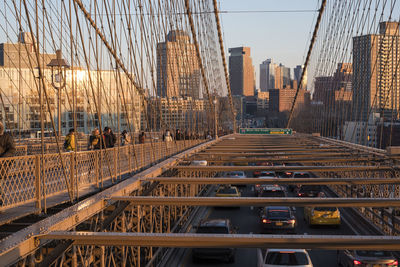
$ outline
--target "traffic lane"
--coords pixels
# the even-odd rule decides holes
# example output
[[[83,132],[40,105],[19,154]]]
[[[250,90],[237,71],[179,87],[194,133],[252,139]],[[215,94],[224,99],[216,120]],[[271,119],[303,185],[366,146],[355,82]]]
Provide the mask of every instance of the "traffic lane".
[[[296,208],[296,217],[298,221],[297,231],[296,232],[297,234],[320,235],[352,235],[354,234],[349,226],[342,220],[340,228],[336,228],[329,226],[318,226],[310,227],[304,220],[304,208]],[[337,267],[337,251],[327,250],[307,250],[315,267],[321,266],[332,267]]]
[[[259,223],[259,213],[257,208],[250,207],[230,208],[222,208],[214,207],[207,219],[215,219],[226,218],[230,219],[233,226],[238,228],[237,233],[243,234],[256,233],[260,233],[262,229],[261,225]],[[256,249],[246,248],[238,248],[236,251],[234,263],[226,263],[222,261],[202,261],[197,263],[193,263],[192,260],[191,250],[188,251],[182,266],[193,267],[203,267],[233,266],[233,267],[240,266],[257,266]],[[248,187],[239,187],[242,196],[247,197],[254,196],[254,192]]]
[[[265,234],[259,216],[259,209],[255,207],[242,207],[239,209],[213,208],[208,218],[210,219],[225,218],[229,218],[234,226],[238,227],[238,233],[248,234],[253,233],[257,234],[261,233]],[[191,250],[188,250],[183,266],[195,266],[199,267],[222,266],[257,266],[256,249],[237,249],[235,259],[235,263],[230,264],[216,261],[204,261],[197,263],[191,262]],[[297,234],[312,234],[341,235],[351,235],[353,233],[349,226],[342,221],[342,224],[340,228],[327,227],[315,227],[311,228],[304,220],[304,208],[296,208],[295,214],[298,223],[296,229]],[[337,251],[317,250],[309,250],[309,253],[314,266],[329,267],[337,266]],[[243,197],[247,197],[254,196],[254,190],[252,186],[249,186],[240,188]]]

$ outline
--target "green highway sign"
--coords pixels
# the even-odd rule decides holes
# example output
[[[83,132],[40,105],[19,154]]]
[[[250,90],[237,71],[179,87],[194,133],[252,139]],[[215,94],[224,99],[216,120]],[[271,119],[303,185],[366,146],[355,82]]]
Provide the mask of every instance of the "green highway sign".
[[[293,130],[288,128],[240,128],[239,133],[242,134],[257,134],[276,135],[291,135],[293,132]]]

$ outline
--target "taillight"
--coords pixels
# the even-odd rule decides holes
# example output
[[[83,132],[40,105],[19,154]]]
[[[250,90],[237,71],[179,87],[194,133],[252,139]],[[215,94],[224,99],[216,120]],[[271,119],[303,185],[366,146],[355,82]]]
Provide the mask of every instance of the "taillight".
[[[355,265],[361,265],[362,263],[360,261],[354,260],[353,263]]]
[[[293,219],[292,219],[288,221],[290,224],[293,224],[297,221]]]
[[[396,259],[394,262],[387,264],[390,266],[398,266],[398,262]]]
[[[263,218],[265,219],[262,219],[262,222],[265,223],[271,223],[271,221],[267,219]]]

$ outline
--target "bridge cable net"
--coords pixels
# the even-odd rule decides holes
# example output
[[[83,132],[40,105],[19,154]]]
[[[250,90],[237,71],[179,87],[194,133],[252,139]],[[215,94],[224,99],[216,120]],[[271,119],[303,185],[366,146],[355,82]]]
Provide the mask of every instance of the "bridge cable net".
[[[359,144],[383,149],[395,143],[393,135],[398,130],[399,108],[400,99],[399,94],[399,23],[400,18],[398,1],[360,1],[333,2],[328,0],[316,35],[316,39],[307,68],[309,85],[307,93],[311,94],[310,106],[305,103],[310,100],[302,99],[303,91],[298,98],[291,115],[290,126],[301,132],[312,133],[318,133],[324,136]]]
[[[226,92],[221,53],[219,47],[212,1],[100,1],[9,1],[2,3],[0,26],[2,49],[0,100],[2,120],[6,129],[16,140],[16,158],[1,158],[2,193],[1,209],[6,210],[24,205],[34,213],[46,212],[47,208],[66,200],[74,202],[85,194],[125,179],[129,174],[182,150],[202,142],[214,133],[232,130],[230,123],[221,124],[216,131],[214,115],[218,114],[219,120],[230,116],[228,100],[223,96]],[[64,146],[64,140],[70,129],[74,129],[75,148],[67,152]],[[108,143],[107,127],[114,132],[112,144]],[[95,143],[89,143],[90,135],[96,130]],[[187,8],[193,11],[193,15],[188,16]],[[214,103],[217,97],[219,104]]]

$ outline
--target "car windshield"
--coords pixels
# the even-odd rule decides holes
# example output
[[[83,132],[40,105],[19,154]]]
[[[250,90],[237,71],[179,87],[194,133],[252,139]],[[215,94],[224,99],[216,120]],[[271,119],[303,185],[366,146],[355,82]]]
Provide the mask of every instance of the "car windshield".
[[[335,207],[316,207],[315,206],[314,211],[328,211],[333,212],[337,210],[337,208]]]
[[[287,265],[292,266],[301,265],[305,265],[309,264],[308,260],[305,254],[306,253],[300,252],[269,252],[267,256],[265,262],[265,264],[278,265]]]
[[[236,194],[237,192],[235,188],[220,188],[217,193],[222,194]]]
[[[268,213],[268,218],[290,218],[290,214],[288,210],[280,209],[275,209],[273,210],[269,209],[267,215]]]
[[[262,190],[261,197],[285,197],[285,195],[284,191],[278,190],[264,190],[263,192]]]
[[[387,251],[356,251],[356,254],[360,256],[367,257],[388,257],[393,256]]]
[[[310,178],[310,175],[307,173],[295,173],[294,176],[294,178]]]
[[[208,233],[225,234],[229,234],[228,229],[227,227],[217,226],[201,226],[197,228],[197,233]]]

